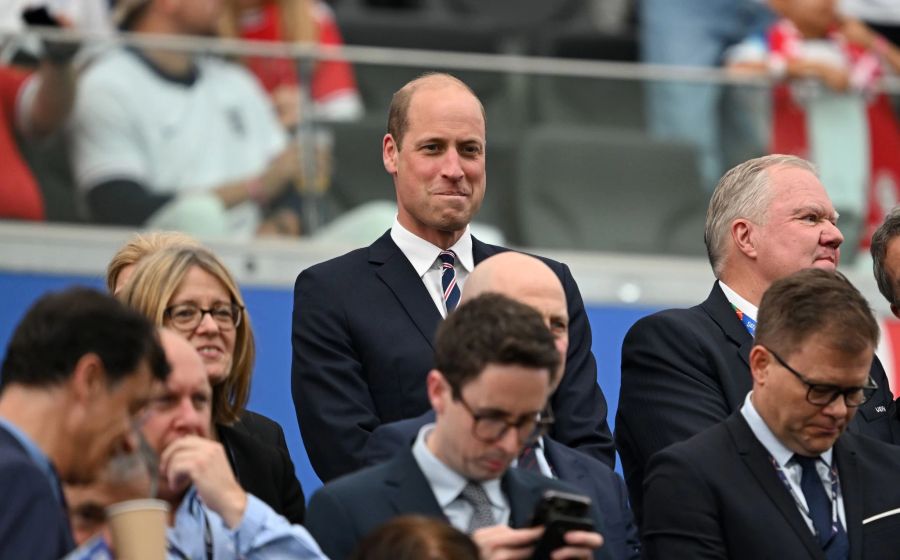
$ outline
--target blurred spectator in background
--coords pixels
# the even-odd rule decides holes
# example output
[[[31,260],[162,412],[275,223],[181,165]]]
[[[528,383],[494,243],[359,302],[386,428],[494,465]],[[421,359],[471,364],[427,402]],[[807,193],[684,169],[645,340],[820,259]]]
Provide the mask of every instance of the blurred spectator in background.
[[[469,536],[444,521],[420,515],[407,515],[394,518],[374,531],[361,541],[352,555],[350,560],[479,560],[479,549]]]
[[[37,71],[29,72],[6,66],[0,66],[0,171],[0,218],[10,218],[30,220],[43,220],[45,216],[43,197],[38,183],[23,157],[17,144],[17,133],[27,141],[35,141],[58,130],[68,117],[75,99],[75,75],[70,63],[77,50],[74,45],[46,41]],[[31,10],[28,17],[31,23],[47,27],[64,25],[63,21],[56,19],[45,10]],[[20,12],[17,19],[22,20],[24,15]]]
[[[842,230],[846,236],[844,258],[850,260],[860,246],[866,248],[874,230],[900,198],[900,132],[889,99],[876,89],[886,68],[900,69],[900,49],[856,19],[839,17],[836,0],[770,0],[770,4],[783,18],[769,29],[758,62],[744,50],[745,58],[732,64],[744,69],[756,67],[757,71],[784,80],[773,92],[773,123],[770,150],[774,153],[794,154],[814,162],[834,204],[841,216]]]
[[[272,98],[282,124],[290,130],[297,128],[302,119],[312,117],[328,120],[351,120],[362,116],[363,108],[352,67],[346,60],[334,59],[311,61],[249,57],[244,62],[257,77]],[[341,46],[343,41],[332,11],[328,6],[319,0],[226,0],[227,7],[222,27],[224,35],[250,40],[297,42],[332,47]],[[311,99],[300,88],[302,80],[311,78],[311,83],[305,85],[309,88]],[[312,107],[303,106],[311,101]]]
[[[4,0],[0,5],[0,29],[5,30],[20,31],[25,28],[21,15],[26,9],[44,6],[56,16],[64,18],[74,26],[80,29],[95,32],[108,32],[113,30],[109,17],[109,0]]]
[[[763,143],[760,114],[764,98],[756,90],[727,88],[714,84],[661,81],[648,84],[648,116],[651,133],[661,138],[684,140],[694,143],[699,149],[699,167],[706,191],[712,191],[718,179],[729,164],[761,154]],[[761,32],[772,20],[773,16],[762,0],[641,0],[639,14],[642,61],[654,64],[707,67],[721,66],[727,49],[755,32]],[[720,104],[727,100],[735,105],[723,111]]]
[[[164,49],[119,48],[103,54],[86,71],[81,82],[72,126],[73,160],[76,180],[94,220],[105,224],[144,225],[153,228],[184,230],[191,233],[248,238],[256,233],[296,235],[300,233],[299,198],[290,184],[301,173],[297,147],[289,143],[266,96],[254,78],[240,66],[218,59]],[[115,6],[115,19],[123,30],[161,35],[215,37],[221,14],[219,2],[177,2],[170,0],[119,0]]]

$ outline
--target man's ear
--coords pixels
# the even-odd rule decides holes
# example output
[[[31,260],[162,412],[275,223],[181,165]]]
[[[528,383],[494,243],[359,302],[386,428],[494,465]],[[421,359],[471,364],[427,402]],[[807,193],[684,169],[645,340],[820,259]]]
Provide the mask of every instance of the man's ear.
[[[750,350],[749,362],[754,385],[764,386],[767,381],[772,360],[771,354],[764,346],[756,345]]]
[[[397,171],[397,162],[399,151],[399,147],[390,132],[383,137],[383,163],[386,170],[392,176],[396,175]]]
[[[428,398],[431,405],[436,414],[441,414],[446,407],[447,399],[452,398],[451,391],[448,383],[439,370],[433,369],[427,374],[426,385]]]
[[[732,222],[730,231],[735,247],[746,256],[753,259],[757,258],[757,250],[755,246],[755,240],[753,237],[753,233],[754,224],[748,220],[740,217]]]
[[[90,403],[101,391],[106,389],[107,382],[105,366],[99,356],[94,353],[86,353],[76,362],[69,380],[70,394],[80,403]]]

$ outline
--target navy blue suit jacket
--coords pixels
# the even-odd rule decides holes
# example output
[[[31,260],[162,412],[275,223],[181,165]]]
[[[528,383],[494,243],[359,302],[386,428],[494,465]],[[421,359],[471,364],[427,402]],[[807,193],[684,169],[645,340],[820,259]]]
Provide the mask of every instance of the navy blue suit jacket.
[[[767,452],[738,410],[724,421],[683,442],[677,443],[654,455],[648,467],[645,489],[645,512],[642,534],[645,557],[650,560],[691,560],[700,559],[757,560],[761,559],[824,560],[825,556],[792,497],[780,480]],[[844,433],[833,447],[844,506],[850,549],[849,560],[894,560],[900,557],[900,488],[897,484],[897,474],[900,470],[900,448],[850,433]]]
[[[691,309],[669,309],[641,319],[627,333],[622,346],[622,378],[616,420],[616,441],[636,518],[640,524],[642,508],[642,487],[646,463],[653,454],[669,445],[686,439],[721,421],[740,408],[753,385],[748,363],[753,340],[716,282],[707,300]],[[883,367],[876,356],[870,374],[881,389],[860,409],[849,429],[883,441],[892,442],[891,424],[894,420],[894,404]]]
[[[426,376],[433,363],[433,340],[441,315],[412,265],[392,240],[388,231],[371,245],[304,270],[297,278],[294,294],[292,338],[292,391],[297,417],[310,462],[321,479],[327,481],[362,467],[361,451],[372,430],[383,423],[419,416],[430,408],[425,389]],[[596,363],[591,350],[591,331],[578,288],[566,265],[542,258],[559,277],[566,293],[570,323],[566,373],[552,400],[556,421],[552,434],[560,442],[583,451],[614,466],[614,449],[606,420],[606,402],[597,383]],[[508,249],[487,245],[473,238],[473,253],[475,263]]]
[[[42,470],[35,464],[22,445],[4,428],[0,426],[0,559],[57,560],[75,548],[61,490],[59,498]]]
[[[605,527],[604,538],[604,548],[616,559],[640,559],[640,544],[637,530],[628,501],[624,480],[605,464],[576,450],[563,445],[548,437],[543,437],[544,454],[559,479],[569,484],[581,494],[588,496],[596,504]],[[367,466],[385,462],[413,444],[421,427],[435,420],[433,409],[419,417],[381,425],[372,434],[362,452]]]
[[[314,494],[308,506],[306,526],[326,555],[333,560],[343,560],[350,554],[360,540],[373,530],[396,516],[407,514],[419,514],[447,520],[429,484],[415,460],[410,449],[405,449],[388,462],[366,468],[327,484]],[[501,485],[510,505],[510,526],[514,528],[526,527],[544,491],[550,489],[572,492],[577,491],[567,484],[529,472],[511,469],[502,477]],[[591,511],[596,530],[604,535],[606,528],[594,504]],[[595,552],[595,558],[614,559],[605,546]]]

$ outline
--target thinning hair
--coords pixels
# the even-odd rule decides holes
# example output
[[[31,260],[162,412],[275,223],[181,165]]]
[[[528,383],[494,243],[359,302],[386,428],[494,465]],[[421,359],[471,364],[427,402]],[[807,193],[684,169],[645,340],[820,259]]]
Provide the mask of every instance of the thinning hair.
[[[442,85],[455,85],[469,92],[478,103],[481,111],[482,117],[486,121],[486,116],[484,108],[474,91],[464,82],[458,78],[448,73],[438,72],[426,72],[406,84],[393,94],[389,110],[387,126],[387,132],[391,135],[398,150],[402,149],[403,138],[409,126],[408,112],[413,96],[421,88]]]
[[[796,156],[779,154],[773,154],[749,160],[734,167],[721,178],[713,193],[707,210],[704,233],[704,238],[710,263],[717,278],[721,276],[728,256],[732,222],[743,217],[757,224],[765,224],[767,210],[772,200],[770,169],[778,167],[800,168],[817,175],[816,168],[809,162]]]
[[[555,340],[538,312],[531,307],[502,295],[494,293],[484,293],[459,306],[439,327],[435,339],[435,367],[443,375],[457,398],[464,385],[477,378],[488,365],[516,365],[528,368],[548,370],[550,383],[554,382],[561,357],[555,345]]]
[[[759,308],[758,321],[755,333],[755,343],[771,349],[786,357],[800,349],[801,345],[814,335],[823,335],[827,346],[845,355],[853,355],[876,348],[879,337],[879,328],[867,301],[855,287],[840,273],[810,268],[795,273],[774,282],[764,294]]]
[[[873,271],[879,291],[887,300],[891,304],[897,306],[898,302],[895,286],[897,279],[891,278],[886,266],[886,259],[888,246],[892,240],[900,234],[900,205],[891,210],[872,236],[870,251],[873,261]]]
[[[172,298],[193,267],[198,267],[216,278],[228,292],[232,302],[245,307],[241,292],[227,268],[211,251],[201,247],[178,246],[161,250],[141,260],[132,277],[119,295],[122,300],[148,317],[158,326],[165,326],[165,311],[171,304]],[[252,371],[255,354],[254,340],[249,316],[245,308],[240,324],[236,327],[234,351],[231,370],[223,381],[213,386],[213,420],[217,423],[229,425],[238,419],[244,411],[249,397]]]
[[[160,250],[177,246],[200,246],[200,242],[187,234],[175,231],[154,231],[156,232],[137,233],[124,244],[111,259],[107,267],[106,278],[107,287],[110,293],[115,293],[115,288],[122,270],[129,266],[135,265],[143,258]]]

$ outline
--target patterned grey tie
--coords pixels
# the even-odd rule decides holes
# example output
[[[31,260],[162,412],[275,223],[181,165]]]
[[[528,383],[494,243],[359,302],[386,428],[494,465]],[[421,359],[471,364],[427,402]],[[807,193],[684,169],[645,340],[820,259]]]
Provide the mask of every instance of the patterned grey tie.
[[[491,503],[482,485],[476,482],[469,482],[460,493],[460,497],[470,504],[473,508],[473,513],[468,525],[467,532],[469,535],[478,529],[495,525]]]

